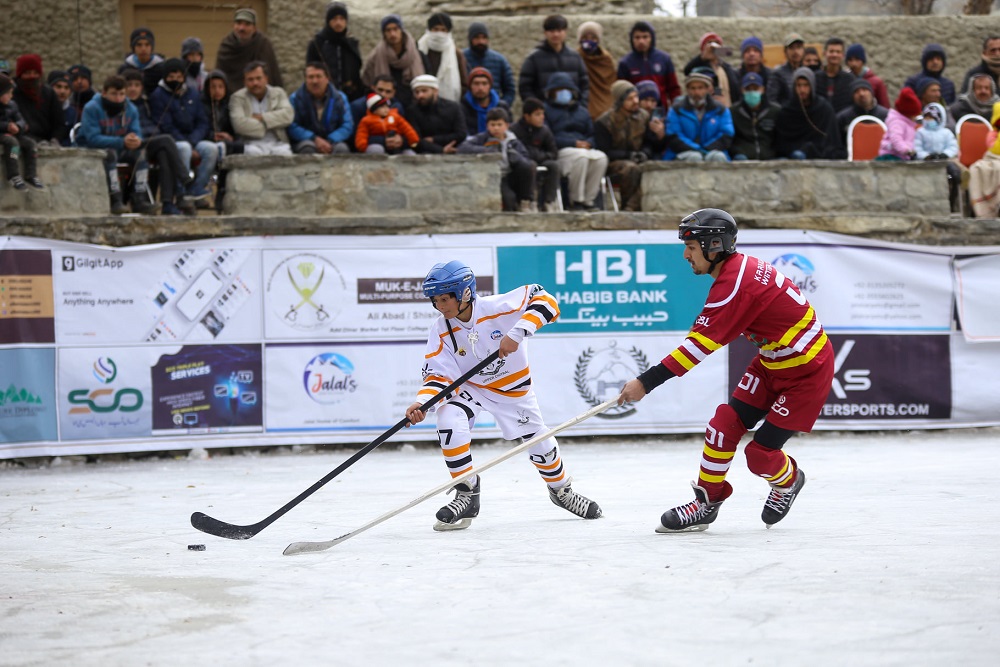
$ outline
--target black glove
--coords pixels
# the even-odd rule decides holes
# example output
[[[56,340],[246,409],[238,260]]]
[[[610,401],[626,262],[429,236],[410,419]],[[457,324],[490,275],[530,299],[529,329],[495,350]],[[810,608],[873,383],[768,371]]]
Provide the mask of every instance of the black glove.
[[[630,153],[630,160],[637,163],[641,163],[647,160],[648,156],[644,152],[640,151],[634,151]]]

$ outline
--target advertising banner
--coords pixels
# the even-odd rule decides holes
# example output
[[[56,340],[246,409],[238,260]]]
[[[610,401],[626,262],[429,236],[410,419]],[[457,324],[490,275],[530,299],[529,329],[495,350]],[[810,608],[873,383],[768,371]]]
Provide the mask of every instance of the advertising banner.
[[[53,440],[57,440],[57,404],[53,379],[55,375],[55,350],[51,348],[18,348],[12,349],[0,349],[0,427],[0,443],[10,443]]]

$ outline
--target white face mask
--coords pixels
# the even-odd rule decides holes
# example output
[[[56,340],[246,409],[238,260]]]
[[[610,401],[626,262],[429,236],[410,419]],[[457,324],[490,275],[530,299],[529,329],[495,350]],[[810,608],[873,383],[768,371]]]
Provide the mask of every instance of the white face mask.
[[[452,42],[450,33],[429,31],[425,34],[427,46],[432,50],[443,52]]]

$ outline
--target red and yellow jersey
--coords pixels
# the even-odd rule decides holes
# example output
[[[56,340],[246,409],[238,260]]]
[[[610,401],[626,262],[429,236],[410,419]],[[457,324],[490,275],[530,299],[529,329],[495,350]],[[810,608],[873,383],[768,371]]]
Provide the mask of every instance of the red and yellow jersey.
[[[437,318],[431,327],[428,338],[423,371],[423,384],[416,397],[417,402],[425,402],[499,348],[501,339],[512,329],[521,329],[526,339],[546,324],[559,318],[558,302],[539,285],[526,285],[501,295],[478,297],[472,303],[472,319],[467,323],[454,319]],[[472,378],[468,383],[496,400],[517,400],[530,392],[531,379],[525,347],[523,342],[514,353],[492,363]]]
[[[685,374],[713,352],[744,335],[759,348],[761,365],[779,375],[787,376],[806,375],[813,371],[813,361],[832,353],[825,333],[812,307],[797,287],[770,263],[738,252],[724,261],[719,275],[710,289],[706,303],[684,342],[661,362],[678,377]]]

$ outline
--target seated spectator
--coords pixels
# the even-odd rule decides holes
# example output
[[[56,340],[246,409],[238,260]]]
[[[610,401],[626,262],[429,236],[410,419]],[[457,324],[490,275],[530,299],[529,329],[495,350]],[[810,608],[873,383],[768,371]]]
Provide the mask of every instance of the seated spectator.
[[[426,73],[425,58],[410,35],[404,31],[402,20],[397,14],[389,14],[381,19],[380,26],[383,39],[370,51],[365,60],[361,75],[364,85],[373,88],[376,78],[382,75],[390,75],[395,83],[395,99],[406,109],[412,100],[411,81],[416,77]]]
[[[664,150],[665,136],[658,137],[649,130],[650,115],[640,107],[638,91],[631,82],[621,80],[614,83],[611,89],[613,101],[612,108],[600,116],[595,123],[595,147],[606,154],[609,161],[606,174],[620,187],[623,211],[641,211],[642,200],[640,164]]]
[[[868,80],[860,77],[853,82],[851,88],[853,105],[837,113],[837,123],[846,141],[849,126],[858,116],[867,115],[874,116],[880,120],[885,121],[889,112],[887,108],[882,106],[876,101],[872,87]]]
[[[949,107],[950,114],[956,121],[969,114],[979,115],[988,121],[991,119],[993,106],[1000,98],[997,94],[997,87],[991,74],[977,73],[972,76],[969,83],[969,89],[959,96],[957,101]]]
[[[847,67],[854,76],[866,80],[870,85],[875,99],[878,104],[887,109],[890,103],[887,88],[883,80],[875,74],[867,64],[867,55],[863,45],[856,43],[850,45],[847,49],[845,57]],[[852,87],[855,82],[852,81]]]
[[[82,117],[83,107],[94,97],[95,92],[92,87],[92,74],[90,69],[83,65],[75,65],[70,67],[68,71],[72,92],[70,103],[76,113],[77,123]]]
[[[970,166],[969,191],[969,197],[975,218],[995,218],[1000,217],[1000,133],[997,137],[993,142],[982,158]],[[1000,128],[1000,102],[994,106],[991,118],[991,123],[995,135]]]
[[[537,211],[534,194],[536,170],[536,164],[530,159],[527,149],[509,129],[507,111],[496,107],[487,113],[487,130],[467,138],[458,148],[458,153],[466,154],[501,153],[501,191],[503,210],[528,212]]]
[[[583,61],[588,75],[590,94],[588,108],[591,117],[595,120],[613,106],[610,89],[612,84],[617,80],[617,64],[614,58],[602,45],[603,28],[599,23],[591,21],[581,23],[578,29],[578,40],[579,48],[577,52]]]
[[[188,37],[182,42],[181,49],[181,59],[185,61],[186,65],[186,84],[189,89],[199,93],[201,92],[208,73],[205,67],[204,60],[204,49],[202,41],[196,37]]]
[[[992,34],[983,39],[981,59],[980,63],[969,69],[965,75],[961,89],[966,91],[970,79],[976,74],[988,74],[993,78],[995,86],[1000,90],[1000,35]],[[938,76],[942,84],[942,96],[950,105],[955,93],[954,84]],[[934,76],[934,72],[930,67],[925,67],[925,73]],[[944,67],[943,50],[941,50],[942,64],[942,72]],[[950,91],[952,100],[948,99],[949,85],[950,83]]]
[[[684,68],[684,74],[689,77],[692,71],[699,68],[708,69],[713,75],[714,90],[711,95],[717,103],[727,108],[739,101],[740,93],[740,80],[734,68],[721,58],[731,54],[731,49],[724,47],[722,39],[717,33],[709,32],[702,36],[699,43],[700,54],[688,61]]]
[[[486,68],[492,75],[494,88],[502,100],[510,106],[514,103],[516,92],[516,83],[513,71],[507,58],[501,54],[491,49],[489,45],[490,36],[487,24],[478,21],[470,23],[468,31],[469,47],[463,51],[469,71],[478,67]]]
[[[70,131],[78,121],[78,116],[71,103],[72,90],[70,84],[68,73],[60,70],[55,70],[50,72],[47,78],[47,83],[50,87],[62,106],[63,114],[64,136],[60,141],[60,145],[65,147],[70,146]]]
[[[154,53],[155,45],[155,38],[153,33],[148,27],[138,27],[131,32],[130,39],[131,52],[117,70],[120,75],[127,68],[135,69],[143,73],[143,81],[146,94],[151,95],[162,78],[161,66],[165,59],[162,55]]]
[[[318,154],[349,153],[350,149],[347,143],[354,131],[347,95],[336,89],[330,80],[325,63],[317,61],[306,64],[305,70],[305,83],[289,97],[295,113],[294,120],[287,130],[293,145],[293,152],[300,154]]]
[[[588,111],[578,100],[579,91],[570,73],[556,72],[549,77],[545,107],[545,119],[554,136],[558,149],[558,159],[561,172],[569,179],[569,196],[572,210],[598,210],[595,202],[607,169],[608,157],[602,152],[595,149],[594,125]]]
[[[806,66],[795,71],[793,82],[794,97],[783,105],[777,117],[775,137],[775,149],[778,156],[791,159],[845,159],[846,152],[833,108],[825,98],[816,95],[814,72]]]
[[[491,73],[484,68],[476,68],[469,72],[469,90],[462,98],[461,107],[465,120],[468,135],[471,136],[486,131],[486,117],[489,111],[495,108],[501,108],[510,113],[509,105],[502,101],[494,89]]]
[[[763,94],[767,95],[768,99],[772,99],[772,91],[777,91],[781,85],[781,80],[774,81],[775,77],[773,70],[763,65],[763,43],[761,39],[755,36],[749,36],[741,44],[741,65],[737,72],[737,76],[742,88],[743,77],[748,73],[757,73],[764,82],[764,90]],[[778,92],[776,96],[781,96]]]
[[[672,59],[667,52],[656,48],[656,33],[651,24],[645,21],[638,21],[630,28],[630,44],[632,50],[618,62],[617,79],[630,81],[638,87],[641,81],[652,81],[657,87],[661,106],[666,107],[676,98],[682,94]]]
[[[355,144],[358,151],[363,153],[382,154],[394,154],[415,155],[414,150],[419,142],[419,137],[413,127],[389,105],[388,101],[374,93],[370,93],[366,101],[368,111],[361,120],[356,135]],[[393,149],[387,141],[381,144],[369,142],[369,136],[381,136],[386,138],[400,134],[404,140],[404,145],[402,149]]]
[[[923,123],[915,133],[914,143],[915,159],[929,161],[941,161],[945,164],[948,176],[951,211],[957,211],[959,186],[961,179],[961,169],[952,160],[958,156],[959,149],[955,135],[945,125],[946,111],[940,103],[930,103],[923,110]]]
[[[431,15],[427,22],[427,31],[418,41],[418,48],[426,57],[425,69],[427,74],[435,76],[439,83],[439,95],[444,99],[458,102],[468,89],[468,67],[464,55],[455,44],[451,34],[452,30],[452,21],[448,13],[438,12]]]
[[[685,95],[676,99],[668,112],[666,126],[666,132],[668,145],[663,160],[729,162],[728,152],[734,135],[734,128],[730,111],[712,96],[714,74],[707,68],[696,68],[689,73],[685,82]],[[743,94],[737,90],[740,100]]]
[[[661,120],[665,119],[666,112],[662,105],[658,86],[653,82],[649,80],[645,80],[635,84],[639,99],[640,108],[644,109],[650,114],[651,118],[658,116]]]
[[[220,43],[217,53],[215,69],[224,72],[227,77],[229,90],[234,93],[245,86],[245,72],[248,65],[254,62],[263,62],[269,84],[279,88],[283,87],[280,67],[271,42],[268,37],[257,29],[257,14],[252,8],[240,8],[235,11],[233,29]]]
[[[405,109],[395,97],[396,85],[392,75],[386,74],[377,77],[373,86],[369,91],[378,94],[389,103],[390,108],[395,109],[400,116],[406,117]],[[355,133],[360,122],[367,112],[367,96],[363,96],[350,103],[350,110],[352,117],[353,131],[348,143],[352,149],[355,145]],[[402,149],[402,136],[397,135],[390,143],[398,144],[390,147],[395,150]],[[369,143],[379,143],[383,141],[383,137],[369,137]]]
[[[925,77],[919,77],[916,82],[916,86],[914,90],[921,102],[922,107],[926,107],[929,104],[936,103],[944,105],[943,99],[941,93],[941,83],[936,79]],[[954,131],[955,125],[955,120],[945,109],[945,124],[948,129]]]
[[[524,101],[522,108],[522,118],[509,128],[525,147],[531,160],[535,163],[536,167],[544,167],[546,171],[541,174],[536,174],[536,183],[541,180],[541,211],[552,211],[561,185],[561,172],[558,160],[558,148],[553,134],[545,124],[545,110],[543,102],[533,98]]]
[[[457,148],[468,134],[466,121],[460,105],[439,96],[437,78],[431,75],[421,75],[413,80],[412,86],[415,100],[408,110],[408,117],[420,138],[416,150],[422,153],[442,153],[451,154],[457,152]]]
[[[855,78],[854,74],[844,68],[844,40],[838,37],[832,37],[827,40],[824,49],[824,54],[826,61],[825,67],[816,72],[815,79],[816,95],[827,98],[836,113],[848,107],[852,104],[850,89],[851,84]]]
[[[42,62],[40,56],[33,54],[24,54],[16,59],[14,83],[17,85],[12,96],[27,126],[24,134],[38,144],[43,145],[59,146],[61,141],[67,137],[68,132],[65,126],[65,115],[60,102],[51,88],[42,82]]]
[[[902,88],[893,108],[889,112],[886,119],[887,130],[881,142],[878,160],[886,161],[913,160],[916,154],[914,146],[915,136],[922,114],[922,106],[916,93],[910,88]]]
[[[106,151],[104,163],[111,201],[111,212],[117,215],[124,212],[123,193],[117,170],[117,163],[122,162],[130,165],[131,179],[131,206],[133,213],[150,214],[157,210],[147,189],[148,179],[148,166],[142,152],[142,137],[138,111],[126,98],[125,81],[121,76],[114,75],[105,79],[101,96],[96,96],[85,106],[76,143],[81,147],[102,149]]]
[[[822,67],[822,61],[818,51],[813,47],[805,47],[803,54],[802,66],[808,68],[815,73],[820,71]],[[794,89],[794,80],[792,86]]]
[[[332,2],[327,6],[324,26],[309,43],[306,54],[306,62],[322,62],[326,65],[331,84],[338,90],[346,94],[350,101],[366,98],[366,90],[361,78],[362,61],[358,39],[350,35],[348,26],[349,14],[346,5],[341,2]]]
[[[586,68],[578,53],[566,48],[565,43],[568,22],[563,16],[556,14],[546,17],[543,23],[544,40],[533,49],[521,66],[518,82],[518,91],[522,100],[532,97],[544,100],[547,95],[549,78],[558,73],[568,76],[576,91],[575,95],[578,104],[587,110],[589,102],[589,80]]]
[[[202,92],[203,105],[210,124],[210,138],[217,143],[219,150],[220,164],[226,155],[242,154],[244,150],[242,141],[236,138],[229,111],[230,95],[227,76],[218,69],[208,73]],[[223,201],[227,185],[228,169],[219,168],[215,201],[216,212],[223,212]]]
[[[777,120],[781,106],[767,99],[765,85],[761,76],[753,71],[743,75],[741,82],[743,99],[730,110],[734,128],[734,136],[729,151],[731,158],[736,161],[751,160],[771,160],[777,157],[774,146],[774,140]]]
[[[4,165],[4,174],[10,186],[19,191],[26,191],[29,185],[36,190],[44,190],[43,182],[37,177],[37,148],[35,142],[26,134],[27,126],[16,104],[12,101],[14,88],[14,84],[6,74],[0,73],[0,148]],[[18,159],[20,154],[24,159],[24,174],[22,178]]]
[[[770,101],[783,105],[793,96],[793,75],[798,68],[804,65],[803,60],[805,52],[804,39],[797,33],[791,33],[785,36],[783,43],[786,62],[774,69],[773,88],[765,91]]]
[[[919,78],[925,77],[937,80],[941,87],[941,92],[946,104],[952,104],[956,98],[955,83],[943,75],[947,62],[946,52],[941,45],[932,43],[925,46],[921,56],[921,71],[907,78],[904,83],[904,87],[909,87],[916,90],[916,83]]]
[[[291,106],[288,96],[282,88],[269,85],[268,73],[264,61],[255,61],[247,65],[244,77],[244,86],[230,97],[230,117],[238,139],[243,142],[245,155],[292,155],[287,129],[294,119],[294,110]]]

